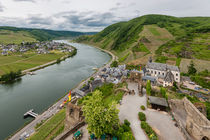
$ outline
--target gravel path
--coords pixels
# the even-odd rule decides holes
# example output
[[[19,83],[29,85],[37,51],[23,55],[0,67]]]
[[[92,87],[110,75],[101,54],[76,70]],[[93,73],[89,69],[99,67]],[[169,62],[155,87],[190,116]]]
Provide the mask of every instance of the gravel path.
[[[125,118],[126,119],[131,123],[131,128],[135,138],[137,139],[135,140],[147,140],[147,138],[144,133],[140,126],[140,122],[138,118],[138,113],[140,110],[140,106],[142,105],[146,105],[146,97],[139,97],[139,95],[137,94],[134,95],[128,95],[123,98],[122,103],[122,104],[119,108],[120,111],[119,114],[120,121],[123,122]],[[134,83],[128,83],[128,88],[131,90],[135,90],[135,93],[137,93],[138,85]]]
[[[140,122],[138,118],[138,112],[142,111],[139,106],[144,105],[146,108],[146,95],[142,96],[141,98],[138,94],[137,88],[138,90],[138,85],[135,83],[128,83],[128,88],[131,90],[135,90],[136,95],[128,95],[124,97],[123,96],[122,104],[119,108],[120,111],[119,114],[120,121],[123,122],[125,118],[126,119],[131,122],[131,128],[133,133],[136,140],[147,140],[147,138],[144,133],[140,126]],[[169,114],[165,112],[158,111],[151,109],[147,109],[147,110],[142,112],[146,113],[147,121],[160,137],[160,140],[184,140],[184,138],[182,134],[178,128],[174,125],[175,123]]]
[[[160,137],[161,140],[184,140],[184,138],[182,134],[178,128],[174,125],[175,123],[172,119],[170,115],[167,114],[169,113],[154,110],[152,109],[147,109],[145,112],[147,119],[147,121],[152,127]]]

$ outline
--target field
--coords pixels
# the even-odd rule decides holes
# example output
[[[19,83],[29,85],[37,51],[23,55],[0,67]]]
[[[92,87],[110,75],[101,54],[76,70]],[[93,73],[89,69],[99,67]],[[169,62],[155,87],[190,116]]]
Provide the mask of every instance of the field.
[[[36,40],[36,39],[32,37],[33,36],[28,33],[23,31],[16,32],[4,30],[0,30],[0,44],[19,44],[23,42],[23,41],[26,42],[35,42]]]
[[[30,137],[29,140],[50,140],[54,138],[61,133],[64,129],[65,113],[65,109],[63,109],[49,120],[42,125],[36,130],[35,134]]]
[[[37,54],[34,52],[28,52],[30,53],[20,54],[13,55],[7,56],[0,56],[0,75],[2,75],[6,73],[8,73],[12,71],[24,70],[32,68],[58,59],[65,55],[64,53],[60,53],[44,54]]]
[[[143,47],[141,48],[145,50],[141,52],[148,52],[143,54],[145,55],[138,55],[138,53],[134,53],[136,54],[136,58],[128,62],[128,63],[133,65],[146,64],[148,62],[148,58],[151,56],[155,57],[154,56],[155,51],[159,48],[158,47],[170,40],[174,39],[173,37],[166,29],[158,27],[159,26],[153,25],[145,25],[142,32],[139,34],[140,38],[145,38],[149,41],[147,42],[143,42],[144,46],[144,49]],[[150,52],[150,54],[147,53]],[[147,51],[148,50],[150,51]]]
[[[195,59],[194,61],[193,59],[194,65],[195,63],[195,68],[196,68],[198,72],[200,72],[206,69],[209,71],[210,71],[210,61],[202,60]],[[182,59],[180,64],[180,68],[181,72],[185,72],[185,74],[188,70],[188,66],[190,65],[191,59]]]

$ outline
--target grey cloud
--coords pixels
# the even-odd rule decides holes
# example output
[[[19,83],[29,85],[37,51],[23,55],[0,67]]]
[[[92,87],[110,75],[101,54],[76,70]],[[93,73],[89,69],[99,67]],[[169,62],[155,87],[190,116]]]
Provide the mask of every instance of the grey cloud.
[[[1,3],[0,1],[0,12],[3,12],[4,11],[4,7]]]
[[[29,24],[34,25],[51,25],[53,23],[53,19],[50,17],[42,17],[39,15],[35,15],[37,16],[32,16],[26,19],[27,20]]]
[[[92,29],[90,30],[97,31],[102,30],[102,29],[111,24],[115,23],[115,22],[120,20],[119,18],[114,15],[114,14],[109,12],[101,13],[97,13],[92,11],[82,12],[68,11],[70,12],[66,12],[57,14],[65,20],[61,27],[60,25],[59,28],[63,28],[64,24],[67,28],[68,27],[78,30],[76,29],[80,30],[83,29],[84,31],[87,30]]]
[[[33,0],[15,0],[13,1],[20,2],[31,2],[35,3],[37,1]]]

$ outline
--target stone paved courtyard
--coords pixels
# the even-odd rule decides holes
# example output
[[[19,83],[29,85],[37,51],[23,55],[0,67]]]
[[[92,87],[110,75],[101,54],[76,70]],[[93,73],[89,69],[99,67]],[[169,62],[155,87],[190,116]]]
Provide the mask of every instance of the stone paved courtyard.
[[[120,121],[123,122],[125,118],[126,119],[131,122],[131,128],[133,133],[136,140],[147,140],[147,138],[141,128],[139,119],[138,118],[138,112],[142,111],[140,108],[141,105],[144,105],[146,108],[146,96],[145,94],[142,98],[137,94],[134,95],[127,95],[123,97],[122,104],[119,108],[120,111],[119,114]],[[152,109],[147,109],[147,110],[143,112],[146,114],[147,120],[147,121],[153,128],[160,137],[161,140],[184,140],[184,138],[182,134],[179,129],[175,126],[175,122],[171,120],[173,119],[167,114],[169,113],[157,111]],[[128,83],[128,88],[135,91],[135,93],[138,93],[138,87],[136,83]]]

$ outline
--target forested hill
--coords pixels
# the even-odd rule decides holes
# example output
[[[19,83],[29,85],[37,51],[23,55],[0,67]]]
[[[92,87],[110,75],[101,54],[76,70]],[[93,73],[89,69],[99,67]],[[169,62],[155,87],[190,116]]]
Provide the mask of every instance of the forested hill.
[[[43,29],[24,28],[9,27],[5,26],[4,26],[0,26],[0,43],[18,43],[24,40],[25,41],[36,41],[34,40],[40,41],[53,40],[51,39],[63,38],[76,37],[82,35],[87,35],[96,34],[93,32],[84,32],[66,31],[59,31]]]
[[[145,62],[149,56],[153,56],[157,61],[164,62],[169,59],[185,58],[194,59],[194,58],[199,59],[210,60],[210,17],[177,17],[162,15],[146,15],[131,20],[126,22],[120,22],[107,27],[102,31],[94,35],[90,36],[82,36],[75,41],[81,42],[85,42],[94,44],[100,47],[111,51],[119,57],[119,61],[124,62],[129,62],[136,63]]]

